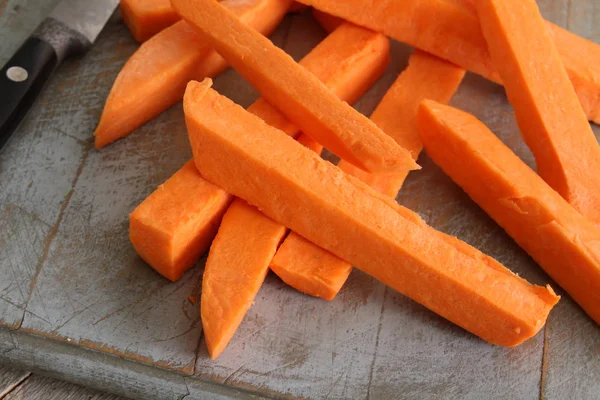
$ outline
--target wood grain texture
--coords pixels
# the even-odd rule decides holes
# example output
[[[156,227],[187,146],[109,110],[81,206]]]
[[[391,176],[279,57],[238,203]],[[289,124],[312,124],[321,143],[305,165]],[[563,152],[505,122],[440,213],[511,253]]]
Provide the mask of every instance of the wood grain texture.
[[[9,368],[7,368],[0,366],[0,399],[3,399],[6,395],[14,390],[26,380],[30,377],[31,373]]]
[[[85,146],[82,142],[61,128],[62,123],[53,124],[53,107],[56,96],[58,80],[53,80],[49,91],[44,92],[33,107],[29,115],[0,154],[0,219],[4,225],[11,228],[0,233],[0,274],[3,278],[0,284],[0,324],[16,329],[20,326],[33,284],[60,215],[61,206],[69,195]],[[3,63],[51,9],[56,1],[39,2],[33,1],[8,1],[0,19],[0,53]],[[67,107],[77,100],[71,98],[71,102],[62,102],[61,107]],[[71,65],[60,71],[66,76]]]
[[[156,187],[170,176],[190,157],[180,107],[176,107],[141,129],[129,140],[118,143],[101,153],[91,149],[91,136],[107,94],[121,66],[136,47],[119,18],[113,17],[90,52],[83,58],[61,69],[46,92],[60,99],[55,103],[48,102],[54,124],[70,130],[71,135],[84,144],[71,193],[61,209],[60,219],[43,260],[21,329],[60,340],[149,363],[191,372],[201,328],[197,310],[185,299],[200,271],[196,268],[177,284],[172,285],[145,265],[137,256],[128,239],[128,214]]]
[[[78,400],[82,399],[93,400],[127,400],[119,396],[104,393],[91,389],[46,377],[36,376],[31,377],[24,382],[4,397],[3,400]]]
[[[532,399],[595,398],[600,391],[600,330],[566,295],[553,313],[545,330],[523,345],[511,350],[488,345],[356,270],[338,297],[332,303],[301,295],[270,274],[229,347],[216,362],[210,360],[200,339],[199,307],[186,299],[200,281],[204,258],[178,283],[168,283],[140,260],[127,240],[128,213],[191,156],[179,104],[128,137],[99,152],[91,149],[91,135],[116,74],[136,46],[116,14],[89,53],[61,67],[11,142],[0,154],[0,225],[7,228],[0,233],[0,337],[0,361],[131,398],[155,399],[246,398],[267,396],[281,398],[499,398]],[[411,173],[397,201],[418,212],[431,225],[471,243],[534,283],[545,284],[552,280],[425,155],[419,160],[424,169]],[[502,88],[469,73],[452,104],[475,114],[529,165],[535,166],[533,158],[522,140]],[[5,60],[52,6],[55,0],[8,0],[0,13],[0,60]],[[598,7],[593,0],[539,0],[545,18],[598,41]],[[326,35],[307,13],[287,17],[272,38],[298,60]],[[393,42],[392,61],[385,75],[355,106],[368,115],[406,64],[411,49]],[[233,70],[216,79],[214,88],[243,106],[249,106],[259,94]]]
[[[75,183],[38,276],[21,329],[26,331],[189,374],[193,373],[201,329],[198,307],[189,303],[188,297],[203,271],[194,267],[178,282],[173,284],[159,276],[138,257],[128,239],[128,214],[159,185],[183,165],[191,157],[180,104],[137,131],[134,135],[99,152],[86,149],[85,158],[79,169]],[[124,57],[107,58],[115,46],[128,55],[135,46],[119,20],[114,18],[102,33],[93,49],[79,68],[92,71],[79,73],[85,76],[98,76],[108,70],[105,78],[93,80],[94,92],[103,94],[71,106],[71,114],[77,116],[80,110],[99,110]],[[218,79],[217,84],[224,79],[239,102],[250,104],[258,95],[233,71]],[[77,117],[77,129],[90,135],[97,120]],[[285,40],[285,25],[273,36],[276,42]],[[79,88],[75,83],[68,90]]]

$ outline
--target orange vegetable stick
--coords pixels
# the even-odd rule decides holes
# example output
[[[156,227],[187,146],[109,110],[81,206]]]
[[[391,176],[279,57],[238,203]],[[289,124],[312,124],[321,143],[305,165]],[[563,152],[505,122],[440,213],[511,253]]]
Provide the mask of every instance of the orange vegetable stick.
[[[180,18],[179,16],[171,6],[170,0],[120,0],[120,13],[125,23],[135,39],[139,42],[144,42],[159,32],[177,22]]]
[[[185,237],[191,243],[210,243],[216,233],[216,226],[190,223],[190,221],[216,221],[217,226],[229,203],[213,208],[203,199],[224,198],[230,199],[229,195],[221,189],[209,184],[197,173],[186,165],[165,184],[145,200],[130,216],[130,235],[132,242],[144,260],[160,273],[172,280],[176,280],[195,263],[207,246],[192,246],[195,252],[175,243],[177,238]],[[300,63],[325,83],[329,89],[343,100],[353,103],[383,74],[389,61],[389,41],[385,36],[351,24],[344,24],[312,50]],[[280,112],[264,99],[259,99],[247,110],[292,137],[299,136],[299,128],[288,122]],[[318,143],[309,143],[310,139],[302,135],[297,139],[308,147],[318,150]],[[193,196],[189,195],[195,191],[200,192]]]
[[[345,22],[340,18],[331,15],[323,12],[317,9],[313,9],[312,13],[314,17],[317,21],[327,32],[331,32],[335,30],[338,26]]]
[[[212,359],[216,359],[225,348],[236,331],[263,283],[276,250],[288,231],[286,227],[271,220],[254,207],[250,206],[239,198],[234,201],[225,214],[217,235],[211,247],[205,267],[201,299],[201,316],[208,352]],[[311,150],[320,152],[322,148],[318,143],[306,135],[301,134],[296,140]]]
[[[390,88],[372,115],[371,120],[403,147],[410,151],[415,161],[422,150],[422,146],[417,129],[417,113],[420,102],[424,99],[434,99],[445,103],[449,102],[463,78],[465,70],[431,55],[417,50],[409,59],[409,64]],[[273,259],[271,269],[287,284],[304,293],[329,300],[335,297],[347,279],[352,269],[351,265],[309,242],[292,232],[285,240]],[[395,198],[409,171],[404,171],[394,174],[369,174],[342,160],[339,165],[342,170],[358,178],[383,194]]]
[[[236,199],[229,208],[224,216],[218,233],[211,247],[203,276],[201,302],[201,315],[204,335],[211,359],[216,359],[229,342],[251,305],[267,274],[269,264],[287,230],[284,226],[271,220],[242,200]]]
[[[309,136],[304,134],[300,134],[300,135],[297,139],[298,142],[307,148],[313,151],[317,154],[321,155],[323,148],[323,146]]]
[[[227,62],[215,51],[211,49],[185,21],[180,21],[161,32],[140,46],[125,65],[117,77],[106,102],[99,124],[94,133],[96,148],[100,148],[126,136],[182,99],[186,83],[193,79],[202,79],[208,76],[213,77],[224,71],[228,66]],[[224,0],[223,5],[239,16],[240,20],[263,34],[269,35],[282,20],[291,0],[252,0],[248,1]]]
[[[600,168],[600,148],[589,124],[550,36],[545,28],[543,19],[534,0],[479,0],[477,6],[484,35],[487,39],[492,57],[504,82],[509,100],[514,107],[517,121],[524,139],[534,154],[539,175],[555,190],[595,225],[600,224],[600,182],[596,176]]]
[[[460,326],[492,343],[513,347],[535,334],[543,325],[549,311],[558,299],[550,288],[536,287],[523,280],[495,261],[456,239],[447,237],[428,226],[414,213],[389,201],[357,179],[350,177],[289,137],[210,89],[210,78],[203,83],[190,82],[184,97],[184,111],[196,167],[205,178],[262,210],[265,215],[297,232],[310,241],[324,248]]]
[[[245,26],[228,10],[212,0],[173,0],[172,5],[190,24],[196,27],[199,33],[241,74],[261,92],[265,99],[278,107],[286,117],[303,131],[337,155],[368,171],[393,171],[403,168],[415,169],[419,167],[406,151],[400,147],[369,120],[350,106],[340,100],[321,82],[313,75],[300,66],[286,53],[272,44],[269,40]]]
[[[197,171],[191,160],[154,192],[130,214],[130,240],[140,256],[158,272],[171,281],[177,281],[183,274],[208,248],[217,231],[222,217],[232,200],[232,196],[216,186],[204,180]]]
[[[419,137],[417,126],[417,113],[420,102],[425,99],[432,99],[442,103],[448,103],[458,88],[465,74],[465,70],[429,54],[418,50],[410,56],[408,68],[402,72],[386,94],[371,116],[371,120],[399,144],[410,152],[413,159],[417,160],[423,146]],[[406,177],[410,171],[406,169],[396,174],[370,174],[358,169],[344,160],[340,160],[339,166],[342,170],[358,178],[380,192],[393,198],[396,197]]]
[[[600,231],[579,213],[552,189],[479,121],[473,116],[462,111],[430,101],[424,101],[419,113],[419,130],[428,155],[525,250],[532,256],[549,275],[569,293],[596,322],[600,322]]]
[[[331,301],[337,295],[348,278],[352,270],[352,265],[311,242],[294,232],[289,233],[271,261],[270,269],[288,285],[301,292],[309,295]]]
[[[500,77],[494,67],[476,15],[468,4],[469,0],[428,0],[410,1],[382,0],[377,2],[362,0],[298,0],[302,3],[357,24],[385,34],[397,40],[418,48],[499,83]],[[562,60],[575,87],[580,101],[589,120],[600,123],[600,46],[548,22],[546,24],[553,36]],[[532,32],[527,32],[528,38]]]

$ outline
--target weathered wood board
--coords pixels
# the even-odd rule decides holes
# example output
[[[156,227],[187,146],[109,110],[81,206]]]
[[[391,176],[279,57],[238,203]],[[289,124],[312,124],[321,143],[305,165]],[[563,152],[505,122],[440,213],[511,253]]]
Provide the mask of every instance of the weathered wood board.
[[[180,104],[126,138],[99,152],[93,149],[91,135],[113,81],[122,65],[137,47],[116,12],[90,52],[80,59],[69,61],[58,71],[12,140],[0,154],[0,290],[0,360],[126,396],[144,398],[230,398],[251,396],[322,398],[512,398],[525,399],[600,398],[600,329],[563,292],[563,300],[551,315],[545,330],[523,345],[510,350],[487,344],[356,270],[336,300],[327,302],[301,295],[270,275],[230,345],[217,361],[211,361],[202,342],[198,308],[186,299],[202,275],[203,259],[178,283],[168,283],[140,260],[128,241],[128,213],[191,157]],[[397,201],[418,212],[431,225],[471,243],[538,285],[552,281],[513,241],[424,155],[418,160],[424,169],[411,174]],[[502,88],[473,75],[467,76],[452,104],[475,114],[532,167],[535,161],[522,141]],[[54,5],[56,0],[0,0],[0,60],[2,64]],[[600,3],[581,0],[539,0],[542,11],[549,20],[600,43]],[[326,35],[308,13],[287,17],[271,39],[298,60]],[[391,63],[385,75],[355,106],[368,115],[406,64],[411,48],[394,42]],[[215,79],[215,89],[247,107],[259,94],[232,70]]]
[[[77,400],[81,399],[96,400],[125,400],[124,398],[111,394],[102,393],[96,390],[72,384],[62,381],[25,372],[0,367],[0,399],[7,400]]]
[[[7,394],[11,392],[31,376],[31,372],[26,372],[13,369],[5,368],[0,367],[0,399],[3,399]]]

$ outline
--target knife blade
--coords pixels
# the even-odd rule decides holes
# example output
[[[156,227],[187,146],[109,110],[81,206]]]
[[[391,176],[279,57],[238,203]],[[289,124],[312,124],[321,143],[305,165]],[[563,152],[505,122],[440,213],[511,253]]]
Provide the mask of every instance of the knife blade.
[[[0,71],[0,150],[20,124],[51,75],[62,62],[69,57],[83,53],[92,45],[118,5],[120,0],[63,0],[56,7],[21,46]]]

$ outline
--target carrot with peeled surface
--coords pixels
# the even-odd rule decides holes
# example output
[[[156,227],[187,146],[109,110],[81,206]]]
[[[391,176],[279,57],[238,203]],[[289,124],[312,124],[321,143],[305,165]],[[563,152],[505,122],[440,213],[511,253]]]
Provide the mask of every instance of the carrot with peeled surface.
[[[300,136],[298,136],[297,141],[305,147],[311,150],[317,154],[321,155],[323,148],[321,144],[317,142],[309,136],[304,134],[300,134]]]
[[[208,199],[230,196],[221,189],[208,183],[193,169],[186,165],[165,184],[140,204],[130,217],[130,238],[143,259],[159,272],[174,281],[193,265],[205,249],[214,236],[218,225],[213,227],[212,221],[219,221],[226,209],[228,203],[216,208],[211,207]],[[389,41],[385,36],[351,24],[345,24],[329,35],[305,57],[299,62],[324,82],[329,89],[343,100],[353,104],[383,74],[389,61]],[[288,121],[280,112],[264,99],[259,99],[247,110],[295,139],[299,134],[299,129]],[[320,146],[301,134],[298,140],[317,151]],[[178,238],[184,238],[190,243],[199,243],[188,251],[187,247],[176,245]],[[206,221],[197,224],[189,221]],[[192,198],[188,193],[195,193]]]
[[[421,152],[422,147],[417,128],[417,113],[420,102],[424,99],[433,99],[445,103],[449,102],[463,78],[466,70],[418,50],[410,56],[408,67],[400,75],[387,92],[370,119],[399,144],[411,152],[412,157],[416,160]],[[291,286],[304,293],[329,300],[333,299],[347,279],[352,269],[351,265],[309,242],[292,232],[285,240],[273,260],[271,268],[279,277]],[[392,174],[369,174],[342,160],[338,165],[343,171],[356,177],[383,194],[395,198],[409,171],[407,170]]]
[[[484,35],[488,43],[492,57],[505,85],[509,101],[514,106],[516,118],[523,137],[535,156],[538,173],[547,183],[595,225],[600,226],[600,181],[597,176],[600,166],[600,147],[588,122],[571,83],[534,0],[479,0],[476,4]]]
[[[543,325],[549,311],[558,299],[550,289],[531,285],[492,259],[456,239],[451,240],[428,226],[415,214],[401,206],[394,207],[363,183],[349,176],[284,134],[210,89],[210,80],[206,79],[204,83],[190,82],[184,98],[184,111],[196,167],[205,178],[262,210],[265,215],[297,232],[307,239],[331,252],[444,317],[492,343],[513,347],[534,335]]]
[[[127,62],[117,77],[108,97],[97,128],[94,133],[96,148],[100,148],[126,136],[182,99],[186,83],[191,80],[217,76],[229,66],[226,61],[200,38],[193,28],[184,21],[179,21],[141,45]],[[261,33],[267,35],[273,31],[284,17],[291,0],[253,0],[249,1],[225,0],[223,5],[239,16],[240,20]]]
[[[236,198],[225,214],[208,256],[203,277],[201,300],[201,315],[203,331],[210,357],[215,360],[227,345],[252,303],[266,277],[269,264],[287,230],[284,226],[271,220],[242,200]]]
[[[415,169],[419,167],[406,151],[400,147],[374,124],[347,104],[341,101],[318,79],[299,65],[288,55],[264,37],[244,25],[228,10],[212,0],[173,0],[172,4],[184,19],[197,28],[199,33],[242,75],[270,102],[278,107],[289,120],[297,125],[305,133],[339,156],[368,171],[394,171],[405,168]]]
[[[385,0],[375,2],[363,0],[298,0],[300,2],[353,23],[381,32],[397,40],[418,48],[499,83],[501,79],[492,62],[487,45],[482,33],[477,15],[473,11],[473,7],[466,4],[466,0],[431,0],[409,1]],[[575,35],[546,21],[547,29],[552,32],[562,60],[577,91],[577,94],[589,120],[600,123],[600,45]]]
[[[421,107],[419,114],[419,130],[428,155],[481,207],[560,285],[567,291],[596,322],[600,322],[600,230],[582,216],[496,137],[484,124],[468,113],[427,100]]]
[[[255,208],[247,205],[243,200],[236,199],[226,212],[218,234],[210,250],[204,273],[201,314],[208,351],[212,359],[216,359],[228,344],[243,318],[264,280],[274,255],[288,229],[265,216]],[[329,60],[339,58],[340,52],[344,54],[343,47],[332,54],[327,46],[319,46],[300,62],[326,82],[331,70],[325,67],[330,64]],[[387,54],[388,39],[348,24],[345,28],[340,28],[335,37],[347,37],[345,33],[364,34],[376,38],[375,43],[379,46],[379,50],[367,56],[375,62],[382,59],[378,54]],[[247,110],[260,117],[263,114],[263,121],[267,122],[272,115],[264,112],[272,106],[262,99]],[[312,138],[301,133],[297,138],[298,142],[319,155],[324,148]],[[343,93],[344,97],[356,98],[359,93],[351,87],[355,86],[366,92],[365,86],[350,84]],[[276,119],[270,126],[282,126],[286,129],[291,126]],[[388,62],[379,62],[384,67]],[[360,40],[353,44],[360,46]],[[382,68],[378,74],[384,73]],[[362,81],[358,79],[351,82]]]
[[[323,12],[317,9],[313,9],[312,13],[314,17],[317,21],[328,33],[333,31],[345,21],[340,18]]]
[[[120,14],[135,39],[139,42],[144,42],[159,32],[177,22],[180,18],[179,16],[171,6],[170,0],[120,0]]]
[[[177,281],[183,274],[208,248],[217,231],[219,224],[233,197],[221,189],[202,179],[191,160],[154,192],[130,214],[130,240],[140,256],[158,272],[171,281]]]
[[[432,99],[442,103],[448,103],[458,88],[465,74],[464,69],[424,52],[417,50],[410,56],[408,66],[400,75],[387,92],[371,116],[371,120],[399,144],[410,152],[413,159],[417,160],[423,146],[419,137],[417,126],[417,113],[419,105],[423,99]],[[410,171],[406,169],[394,174],[369,174],[358,169],[344,160],[340,160],[339,166],[342,170],[355,176],[380,192],[395,199],[406,177]]]
[[[201,316],[204,334],[209,354],[213,360],[218,357],[230,341],[257,294],[264,281],[277,248],[288,231],[286,227],[271,220],[254,207],[250,206],[244,201],[238,198],[227,209],[217,235],[210,249],[203,276],[201,302]],[[297,141],[313,151],[320,153],[322,147],[308,136],[301,134]]]
[[[302,293],[327,300],[333,300],[347,280],[352,270],[352,265],[311,242],[294,232],[290,232],[276,253],[270,264],[270,269],[287,284]]]

